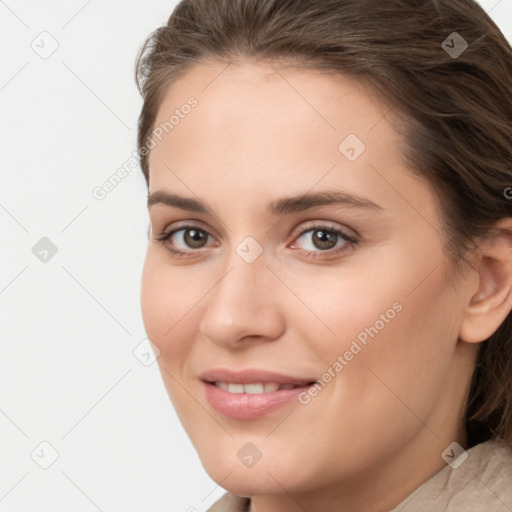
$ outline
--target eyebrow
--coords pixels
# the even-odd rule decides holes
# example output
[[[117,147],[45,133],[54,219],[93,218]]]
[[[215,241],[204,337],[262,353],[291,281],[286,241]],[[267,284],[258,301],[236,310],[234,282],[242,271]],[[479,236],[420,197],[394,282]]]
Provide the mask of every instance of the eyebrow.
[[[373,209],[379,211],[383,210],[383,208],[370,200],[361,196],[341,191],[333,191],[331,190],[314,193],[306,193],[294,196],[281,198],[270,203],[267,207],[267,211],[271,214],[277,216],[283,216],[290,213],[302,212],[315,207],[335,204],[351,207]],[[147,204],[148,208],[154,205],[161,204],[192,212],[215,216],[212,210],[202,202],[193,198],[180,196],[160,190],[153,193],[148,196]]]

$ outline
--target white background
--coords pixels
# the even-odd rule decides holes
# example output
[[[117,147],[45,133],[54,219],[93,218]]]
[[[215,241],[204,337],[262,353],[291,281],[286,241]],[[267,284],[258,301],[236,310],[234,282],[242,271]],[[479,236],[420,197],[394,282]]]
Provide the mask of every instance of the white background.
[[[120,511],[181,512],[204,511],[224,492],[205,472],[168,399],[156,363],[146,367],[134,356],[133,349],[146,337],[140,311],[140,279],[147,241],[146,184],[138,167],[101,201],[91,194],[134,154],[136,147],[136,122],[142,104],[133,79],[134,61],[139,47],[152,30],[166,22],[176,3],[159,0],[123,2],[116,0],[28,1],[0,0],[0,120],[1,126],[0,257],[0,512],[43,511]],[[512,42],[512,0],[490,0],[480,2]],[[45,236],[57,247],[57,253],[44,264],[32,252],[33,246]],[[59,48],[46,59],[41,58],[30,45],[48,48],[57,43]],[[37,465],[51,462],[52,449],[42,443],[47,441],[59,455],[47,470]]]

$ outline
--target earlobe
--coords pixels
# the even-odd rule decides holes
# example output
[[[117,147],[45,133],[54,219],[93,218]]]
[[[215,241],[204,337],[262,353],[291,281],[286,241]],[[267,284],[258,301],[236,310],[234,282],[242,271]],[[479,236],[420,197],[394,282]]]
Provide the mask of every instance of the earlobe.
[[[467,307],[460,327],[459,338],[463,341],[470,343],[477,343],[485,340],[491,336],[505,320],[512,309],[512,219],[508,218],[499,222],[493,235],[480,244],[477,251],[480,256],[477,260],[478,276],[478,287],[471,297]]]

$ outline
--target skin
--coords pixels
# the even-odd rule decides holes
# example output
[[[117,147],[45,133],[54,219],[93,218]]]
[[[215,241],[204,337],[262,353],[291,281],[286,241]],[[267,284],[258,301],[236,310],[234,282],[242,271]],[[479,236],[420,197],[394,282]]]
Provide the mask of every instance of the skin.
[[[511,309],[510,244],[503,235],[479,247],[465,276],[449,281],[454,272],[443,250],[439,204],[434,189],[411,173],[402,160],[401,141],[384,114],[389,110],[359,84],[347,78],[246,60],[229,66],[213,61],[195,65],[166,91],[155,126],[164,121],[192,95],[199,104],[150,151],[149,194],[162,190],[204,201],[214,212],[214,217],[162,204],[151,205],[149,242],[143,270],[141,304],[146,333],[159,350],[158,364],[167,390],[180,419],[210,477],[231,493],[252,497],[251,512],[281,512],[338,510],[376,512],[389,510],[446,465],[440,454],[454,441],[466,448],[462,417],[478,344],[495,331]],[[300,377],[321,378],[363,329],[372,325],[397,301],[403,308],[306,406],[295,401],[255,421],[233,420],[218,414],[207,402],[199,375],[210,368],[263,368]],[[382,209],[327,205],[277,218],[266,211],[268,202],[285,196],[326,190],[341,190],[367,198]],[[322,224],[360,237],[356,246],[335,235],[333,244],[346,250],[329,257],[324,247],[314,243],[314,229],[299,237],[300,230]],[[351,132],[364,142],[366,150],[352,163],[338,149],[340,142]],[[210,236],[197,246],[185,229],[162,244],[155,237],[191,222]],[[235,250],[248,235],[256,239],[263,252],[253,263],[246,263]],[[236,454],[249,441],[258,447],[263,457],[248,469]],[[169,246],[191,253],[191,258],[177,258],[168,251]],[[319,257],[304,254],[313,250]]]

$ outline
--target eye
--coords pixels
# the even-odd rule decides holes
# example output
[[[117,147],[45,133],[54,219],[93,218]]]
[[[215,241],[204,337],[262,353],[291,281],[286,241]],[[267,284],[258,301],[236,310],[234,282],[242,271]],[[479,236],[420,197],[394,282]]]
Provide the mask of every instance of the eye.
[[[163,234],[156,238],[156,241],[164,244],[167,249],[175,256],[182,257],[194,256],[194,251],[190,251],[189,249],[199,249],[203,248],[210,235],[208,232],[193,225],[187,225]],[[180,248],[175,248],[176,244],[176,240],[181,241],[184,247]],[[170,240],[172,244],[165,243]],[[180,235],[176,236],[180,231]]]
[[[306,245],[307,249],[300,249],[303,253],[314,258],[320,257],[327,258],[335,256],[342,252],[346,251],[358,244],[358,238],[347,234],[335,227],[324,225],[314,225],[304,229],[297,234],[293,241],[303,238],[307,241]],[[205,230],[193,225],[185,225],[156,237],[156,241],[163,244],[168,251],[174,256],[179,258],[196,256],[200,249],[205,248],[208,238],[212,236]]]
[[[322,257],[324,253],[328,253],[328,257],[338,254],[347,250],[358,243],[358,239],[345,233],[339,229],[324,225],[314,225],[300,231],[296,239],[304,238],[306,241],[306,248],[302,250],[307,254],[316,257]]]

